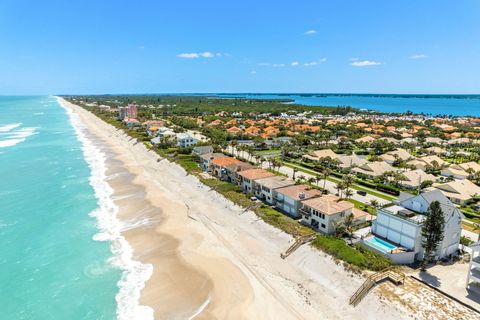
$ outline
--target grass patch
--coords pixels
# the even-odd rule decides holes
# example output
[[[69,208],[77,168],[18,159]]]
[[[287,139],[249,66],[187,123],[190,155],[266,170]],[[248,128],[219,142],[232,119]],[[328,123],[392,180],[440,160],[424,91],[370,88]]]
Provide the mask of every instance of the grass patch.
[[[353,247],[349,246],[346,242],[341,239],[331,236],[318,235],[311,245],[331,255],[335,258],[346,262],[360,269],[367,269],[375,271],[380,271],[392,265],[391,261],[382,255],[367,249],[357,244]]]
[[[198,164],[195,159],[195,157],[191,155],[179,154],[175,157],[176,164],[177,163],[185,169],[190,174],[202,172]]]

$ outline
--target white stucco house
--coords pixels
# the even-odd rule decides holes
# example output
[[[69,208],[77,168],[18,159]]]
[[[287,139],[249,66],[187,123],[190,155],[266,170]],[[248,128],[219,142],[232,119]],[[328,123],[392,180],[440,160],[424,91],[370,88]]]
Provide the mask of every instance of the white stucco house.
[[[372,224],[372,231],[373,237],[366,238],[361,242],[365,245],[389,257],[394,263],[401,264],[410,264],[424,258],[424,250],[422,246],[423,238],[421,232],[423,224],[425,220],[427,211],[431,203],[435,201],[439,202],[445,218],[444,237],[435,254],[435,259],[440,259],[457,254],[458,250],[461,233],[461,221],[463,217],[458,208],[438,190],[433,190],[416,196],[402,192],[399,198],[393,206],[380,209],[377,213],[377,218]]]

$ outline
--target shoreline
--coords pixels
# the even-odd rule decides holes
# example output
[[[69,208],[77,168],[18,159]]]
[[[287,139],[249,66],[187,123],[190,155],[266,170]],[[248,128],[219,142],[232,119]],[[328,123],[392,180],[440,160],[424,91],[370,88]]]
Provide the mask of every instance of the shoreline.
[[[107,124],[84,109],[59,99],[80,118],[91,135],[103,143],[110,152],[107,162],[107,181],[114,190],[113,198],[116,205],[120,208],[118,216],[123,225],[123,235],[133,249],[134,259],[153,266],[152,275],[141,292],[140,303],[154,309],[156,319],[253,319],[276,319],[281,314],[283,319],[315,319],[320,315],[329,319],[356,319],[368,316],[375,318],[388,312],[384,319],[400,319],[408,317],[398,306],[379,301],[378,296],[371,294],[355,309],[348,304],[348,297],[363,283],[363,278],[349,273],[328,256],[307,246],[302,247],[285,261],[278,255],[291,244],[292,238],[281,231],[261,221],[251,212],[246,212],[199,182],[195,177],[186,175],[184,170],[177,165],[160,159],[157,154],[146,149],[142,143],[136,143],[122,132]]]
[[[117,319],[122,320],[132,319],[153,320],[153,311],[150,307],[139,305],[137,301],[144,284],[150,277],[152,270],[152,266],[143,264],[132,259],[132,249],[121,233],[122,229],[121,223],[117,216],[119,209],[115,204],[112,198],[114,191],[110,186],[107,180],[107,172],[106,155],[101,146],[95,144],[91,138],[87,137],[88,130],[71,108],[66,107],[59,99],[58,103],[66,110],[69,120],[82,147],[81,147],[84,158],[90,170],[89,184],[91,185],[98,203],[98,207],[88,214],[95,218],[97,222],[98,233],[94,235],[93,240],[98,241],[106,241],[110,242],[110,250],[112,254],[108,261],[113,265],[123,271],[121,278],[117,283],[119,291],[115,297],[117,304]]]

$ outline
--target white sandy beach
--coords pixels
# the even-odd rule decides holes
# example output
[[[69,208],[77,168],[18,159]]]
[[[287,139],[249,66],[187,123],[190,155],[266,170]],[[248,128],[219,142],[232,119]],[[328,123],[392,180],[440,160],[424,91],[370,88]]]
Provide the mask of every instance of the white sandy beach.
[[[284,261],[279,254],[286,249],[293,240],[290,236],[263,222],[253,212],[246,212],[199,182],[195,177],[186,174],[182,168],[165,160],[159,160],[158,155],[88,112],[63,100],[63,104],[77,113],[90,132],[111,156],[107,162],[109,183],[115,191],[114,198],[120,209],[119,217],[124,223],[136,226],[125,231],[124,235],[134,250],[134,257],[144,263],[153,265],[153,273],[142,291],[140,303],[154,308],[155,319],[393,319],[421,318],[426,314],[431,319],[443,319],[445,312],[436,318],[435,308],[430,308],[420,317],[411,308],[402,306],[402,302],[391,295],[387,299],[379,297],[380,292],[398,292],[398,288],[389,285],[375,289],[355,309],[348,304],[349,296],[363,283],[363,278],[349,273],[328,256],[307,246],[303,246]],[[452,309],[458,308],[473,320],[468,312],[453,304]]]

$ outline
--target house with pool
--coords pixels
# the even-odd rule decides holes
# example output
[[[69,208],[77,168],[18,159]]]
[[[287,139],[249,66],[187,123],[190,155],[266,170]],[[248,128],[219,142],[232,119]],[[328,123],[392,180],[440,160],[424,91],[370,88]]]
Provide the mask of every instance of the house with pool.
[[[423,238],[421,232],[424,220],[425,221],[428,208],[432,202],[437,201],[439,202],[445,218],[444,235],[443,239],[439,246],[435,255],[435,259],[440,259],[455,255],[457,255],[461,233],[461,221],[463,217],[459,210],[443,193],[438,190],[433,190],[428,192],[417,195],[413,195],[402,192],[399,198],[390,206],[379,209],[377,213],[377,218],[372,223],[372,235],[362,240],[362,244],[380,253],[385,255],[397,264],[410,264],[423,259],[424,251],[422,244]]]

